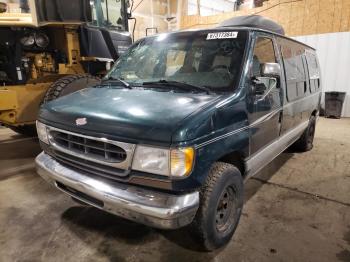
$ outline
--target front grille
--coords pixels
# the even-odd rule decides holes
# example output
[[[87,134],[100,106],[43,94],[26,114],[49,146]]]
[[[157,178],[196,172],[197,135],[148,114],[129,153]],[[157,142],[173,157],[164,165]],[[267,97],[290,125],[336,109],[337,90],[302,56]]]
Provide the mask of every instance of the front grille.
[[[126,151],[122,148],[114,144],[107,142],[96,140],[73,134],[62,132],[55,130],[50,130],[51,139],[57,146],[74,153],[88,157],[88,158],[110,163],[119,163],[125,161],[127,157]]]
[[[118,180],[125,180],[128,176],[130,172],[132,158],[134,153],[135,144],[128,143],[96,137],[84,135],[63,130],[53,127],[48,127],[50,147],[52,156],[61,163],[71,168],[84,173],[100,176],[111,179]]]
[[[67,154],[57,150],[53,150],[52,152],[54,156],[60,163],[78,171],[111,179],[118,180],[124,179],[129,174],[129,170],[124,170],[117,168],[97,163],[84,159]]]

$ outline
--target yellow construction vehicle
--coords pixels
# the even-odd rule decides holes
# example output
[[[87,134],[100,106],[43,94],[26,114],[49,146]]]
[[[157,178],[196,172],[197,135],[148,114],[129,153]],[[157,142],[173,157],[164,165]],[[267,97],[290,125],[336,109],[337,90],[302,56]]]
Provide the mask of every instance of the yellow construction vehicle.
[[[0,124],[4,125],[21,134],[31,135],[35,132],[34,125],[40,104],[99,82],[99,77],[106,72],[121,53],[125,52],[132,42],[131,36],[128,32],[128,19],[131,15],[127,13],[128,0],[0,0],[1,4],[0,13]]]

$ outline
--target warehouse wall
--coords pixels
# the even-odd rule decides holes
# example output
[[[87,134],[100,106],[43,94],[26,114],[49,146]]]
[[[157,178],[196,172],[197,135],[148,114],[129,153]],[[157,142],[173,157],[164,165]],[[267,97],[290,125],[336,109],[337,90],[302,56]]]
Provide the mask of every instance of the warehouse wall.
[[[313,35],[294,37],[294,38],[311,46],[317,49],[317,52],[321,68],[322,76],[323,91],[338,91],[347,92],[346,98],[344,103],[342,116],[350,117],[350,32],[343,32],[341,33],[333,33]]]
[[[264,2],[262,7],[234,12],[230,12],[212,16],[199,16],[195,15],[191,16],[183,15],[181,21],[181,29],[213,27],[222,21],[231,17],[252,14],[257,14],[271,18],[282,25],[285,29],[287,35],[294,36],[317,34],[336,32],[341,32],[350,31],[350,0],[271,0]],[[183,6],[186,6],[187,1],[183,0]]]
[[[135,40],[146,36],[146,28],[152,27],[156,27],[159,33],[168,31],[168,24],[165,19],[167,15],[168,9],[168,0],[135,0],[132,15],[137,19],[134,36],[135,36]],[[129,20],[129,30],[131,34],[134,27],[134,20]],[[154,34],[156,30],[150,30],[148,34]]]

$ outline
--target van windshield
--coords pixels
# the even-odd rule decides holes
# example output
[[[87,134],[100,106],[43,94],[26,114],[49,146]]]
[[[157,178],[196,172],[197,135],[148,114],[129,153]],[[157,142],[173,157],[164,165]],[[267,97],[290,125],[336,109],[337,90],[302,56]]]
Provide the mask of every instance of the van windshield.
[[[163,34],[143,39],[136,43],[124,54],[119,58],[111,71],[107,74],[106,79],[117,79],[122,80],[133,86],[139,86],[156,82],[163,83],[169,83],[173,82],[202,87],[214,92],[223,92],[232,91],[239,81],[239,77],[248,33],[244,31],[215,30],[217,31],[212,31],[182,32],[170,34]],[[160,83],[157,88],[162,88]]]

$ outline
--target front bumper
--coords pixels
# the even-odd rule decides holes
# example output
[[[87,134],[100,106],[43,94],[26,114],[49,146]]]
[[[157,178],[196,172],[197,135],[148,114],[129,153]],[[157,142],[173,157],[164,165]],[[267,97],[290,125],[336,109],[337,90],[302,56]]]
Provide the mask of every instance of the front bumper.
[[[46,153],[43,152],[36,157],[37,173],[47,181],[62,191],[83,202],[119,216],[131,220],[154,227],[165,229],[172,229],[179,228],[191,223],[197,211],[199,204],[199,193],[195,192],[179,195],[175,195],[142,188],[134,186],[118,183],[81,173],[62,165]]]

